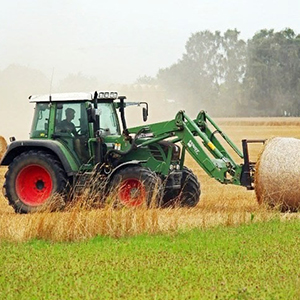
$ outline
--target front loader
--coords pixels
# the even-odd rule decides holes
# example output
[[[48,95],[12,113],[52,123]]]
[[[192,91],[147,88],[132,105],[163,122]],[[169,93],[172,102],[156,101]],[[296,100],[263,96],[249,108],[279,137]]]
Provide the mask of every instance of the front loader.
[[[183,111],[179,111],[173,120],[130,128],[127,128],[125,113],[126,107],[134,105],[143,107],[143,120],[147,121],[148,111],[148,104],[144,102],[127,102],[125,96],[120,96],[115,92],[99,92],[93,93],[70,93],[30,96],[30,102],[35,103],[35,111],[29,140],[16,141],[13,137],[0,164],[9,167],[5,177],[4,192],[11,206],[19,213],[36,212],[42,205],[46,204],[53,194],[58,193],[64,196],[67,201],[73,201],[67,195],[67,190],[83,187],[89,179],[96,174],[99,181],[103,182],[107,193],[113,190],[120,205],[125,206],[135,206],[148,205],[156,195],[156,205],[162,207],[175,205],[191,207],[196,206],[200,198],[200,185],[194,173],[185,166],[185,155],[187,151],[207,174],[223,184],[231,184],[244,186],[248,189],[253,189],[254,164],[249,161],[248,142],[263,142],[243,140],[243,152],[241,152],[205,111],[200,111],[196,119],[192,119]],[[235,162],[223,145],[225,141],[245,163],[239,164]]]

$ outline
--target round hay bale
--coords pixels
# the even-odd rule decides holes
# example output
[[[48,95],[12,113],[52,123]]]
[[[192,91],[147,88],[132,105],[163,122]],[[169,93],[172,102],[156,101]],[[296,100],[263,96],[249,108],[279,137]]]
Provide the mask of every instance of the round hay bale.
[[[7,143],[4,137],[0,136],[0,160],[1,160],[3,155],[4,155],[5,152],[7,147]]]
[[[282,211],[297,211],[300,206],[300,139],[277,137],[269,140],[265,145],[259,157],[256,166],[255,179],[255,191],[259,203],[265,203],[272,207],[277,207]]]

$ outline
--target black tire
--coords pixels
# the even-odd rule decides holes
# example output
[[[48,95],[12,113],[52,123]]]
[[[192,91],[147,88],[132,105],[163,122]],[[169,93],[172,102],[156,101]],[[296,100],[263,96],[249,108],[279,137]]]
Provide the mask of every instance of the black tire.
[[[169,189],[165,191],[163,199],[163,205],[166,207],[171,206],[190,207],[194,207],[199,203],[200,199],[201,192],[200,185],[196,176],[190,169],[184,166],[182,172],[181,189],[177,190],[173,190]]]
[[[9,167],[5,177],[4,191],[9,203],[17,213],[27,213],[34,212],[46,204],[48,200],[54,193],[64,194],[67,183],[67,176],[62,166],[56,157],[44,151],[39,151],[31,150],[27,152],[24,152],[15,158]],[[59,208],[51,206],[51,209],[54,210]]]
[[[151,207],[156,207],[160,202],[162,193],[161,192],[161,179],[153,172],[150,169],[139,166],[129,166],[123,168],[115,174],[112,180],[110,187],[110,191],[115,201],[115,206],[136,207],[140,207],[144,206]]]

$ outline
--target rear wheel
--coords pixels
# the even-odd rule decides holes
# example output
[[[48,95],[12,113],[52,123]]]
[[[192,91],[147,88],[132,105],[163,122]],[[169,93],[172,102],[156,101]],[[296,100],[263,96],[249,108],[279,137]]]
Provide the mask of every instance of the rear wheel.
[[[169,206],[178,205],[182,207],[195,207],[200,200],[200,193],[201,195],[200,184],[196,176],[189,168],[183,167],[182,173],[181,186],[180,190],[175,190],[169,189],[165,191],[163,199],[164,206]]]
[[[113,179],[111,187],[111,192],[113,197],[115,198],[118,205],[129,207],[139,207],[144,205],[149,206],[155,206],[159,203],[160,199],[161,180],[155,173],[148,169],[140,166],[131,166],[122,169],[116,173]]]
[[[45,205],[51,196],[55,193],[63,193],[67,182],[67,177],[65,172],[58,160],[52,155],[43,151],[32,151],[25,152],[16,157],[10,165],[5,176],[6,180],[4,186],[5,193],[10,205],[19,213],[25,213],[34,212],[43,205]],[[54,209],[58,207],[53,207]]]

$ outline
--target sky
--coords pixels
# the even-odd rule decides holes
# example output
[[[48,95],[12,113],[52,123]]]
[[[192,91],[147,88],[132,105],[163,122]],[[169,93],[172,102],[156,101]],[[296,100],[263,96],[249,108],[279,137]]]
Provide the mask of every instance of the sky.
[[[49,78],[53,75],[54,80],[58,81],[70,74],[81,73],[86,76],[95,77],[102,83],[133,83],[141,75],[155,76],[160,68],[166,68],[180,59],[185,50],[185,44],[191,34],[200,31],[207,30],[224,32],[228,29],[236,29],[240,31],[243,39],[251,38],[255,32],[265,28],[279,30],[289,27],[300,33],[300,0],[254,0],[250,1],[242,0],[143,0],[50,0],[0,0],[1,7],[0,14],[0,71],[4,69],[11,64],[18,64],[40,70]]]
[[[300,31],[300,0],[254,0],[250,1],[238,0],[117,0],[0,0],[0,75],[4,74],[0,83],[0,134],[7,138],[14,135],[18,139],[28,139],[33,111],[33,107],[28,102],[28,95],[36,93],[48,93],[56,89],[61,80],[72,74],[93,78],[100,90],[112,84],[121,86],[134,83],[141,76],[156,76],[159,69],[169,67],[180,59],[185,50],[185,44],[193,33],[206,30],[224,32],[228,29],[236,29],[241,32],[240,37],[246,40],[262,29],[274,29],[278,32],[290,26],[298,35]],[[162,116],[166,119],[174,116],[169,109],[159,113],[154,109],[161,108],[160,99],[150,99],[151,117]],[[29,71],[31,77],[24,79],[27,73],[16,72],[20,67]],[[183,102],[181,109],[186,109]],[[41,80],[37,80],[38,75]]]

